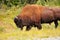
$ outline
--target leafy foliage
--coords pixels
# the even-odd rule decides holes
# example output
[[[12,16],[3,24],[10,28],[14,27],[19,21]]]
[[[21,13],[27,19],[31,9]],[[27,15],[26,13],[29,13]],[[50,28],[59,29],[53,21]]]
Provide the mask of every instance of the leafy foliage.
[[[13,5],[17,6],[18,5],[22,6],[28,4],[37,4],[46,5],[46,4],[50,5],[54,4],[55,5],[60,5],[60,0],[0,0],[0,5],[4,4],[8,6],[9,7],[13,6]]]

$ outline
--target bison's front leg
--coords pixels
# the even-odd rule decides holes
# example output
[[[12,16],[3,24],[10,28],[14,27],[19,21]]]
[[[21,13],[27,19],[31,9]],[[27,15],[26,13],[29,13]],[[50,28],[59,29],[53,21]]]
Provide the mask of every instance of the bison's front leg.
[[[26,28],[26,31],[29,31],[31,28],[32,27],[28,25]]]
[[[37,29],[42,29],[41,23],[37,23],[35,24],[37,27]]]
[[[23,27],[21,27],[21,30],[23,30]]]
[[[40,23],[39,25],[37,25],[38,30],[39,29],[42,29],[42,27]]]
[[[22,25],[21,25],[20,28],[22,31],[24,26]]]
[[[58,24],[58,23],[57,19],[55,22],[54,20],[55,28],[57,28]]]

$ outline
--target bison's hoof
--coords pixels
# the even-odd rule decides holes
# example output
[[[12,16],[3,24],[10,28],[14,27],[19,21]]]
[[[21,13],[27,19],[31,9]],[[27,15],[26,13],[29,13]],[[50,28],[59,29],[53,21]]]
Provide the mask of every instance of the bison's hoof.
[[[31,28],[27,28],[26,31],[29,31],[30,29]]]
[[[23,28],[20,29],[23,30]]]
[[[42,27],[37,27],[38,30],[42,29]]]

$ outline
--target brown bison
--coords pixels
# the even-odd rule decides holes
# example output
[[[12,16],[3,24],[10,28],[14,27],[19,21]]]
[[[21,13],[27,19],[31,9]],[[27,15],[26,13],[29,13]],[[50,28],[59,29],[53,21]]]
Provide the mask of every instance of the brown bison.
[[[26,30],[30,30],[33,25],[39,29],[43,29],[42,28],[41,24],[43,23],[47,23],[51,24],[53,21],[55,24],[56,29],[57,28],[58,22],[56,21],[60,20],[60,10],[59,12],[60,9],[58,8],[51,8],[43,6],[35,5],[28,5],[26,6],[22,9],[21,14],[20,14],[16,17],[14,19],[15,24],[16,22],[17,27],[21,28],[21,31],[25,25],[26,27],[27,25]]]

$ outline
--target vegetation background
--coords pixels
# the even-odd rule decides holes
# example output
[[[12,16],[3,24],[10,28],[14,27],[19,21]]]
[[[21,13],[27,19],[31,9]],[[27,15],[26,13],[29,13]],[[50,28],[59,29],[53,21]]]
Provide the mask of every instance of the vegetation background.
[[[0,0],[0,40],[37,40],[43,38],[55,37],[59,37],[60,35],[60,22],[58,21],[59,24],[57,29],[56,30],[53,22],[51,25],[47,24],[42,24],[43,29],[41,30],[36,29],[38,28],[33,28],[29,31],[25,31],[25,27],[26,28],[25,26],[23,31],[22,31],[18,28],[16,26],[14,22],[14,17],[18,15],[19,13],[20,15],[21,10],[25,5],[30,4],[34,4],[46,6],[52,6],[53,7],[58,6],[59,8],[60,4],[60,0]]]

